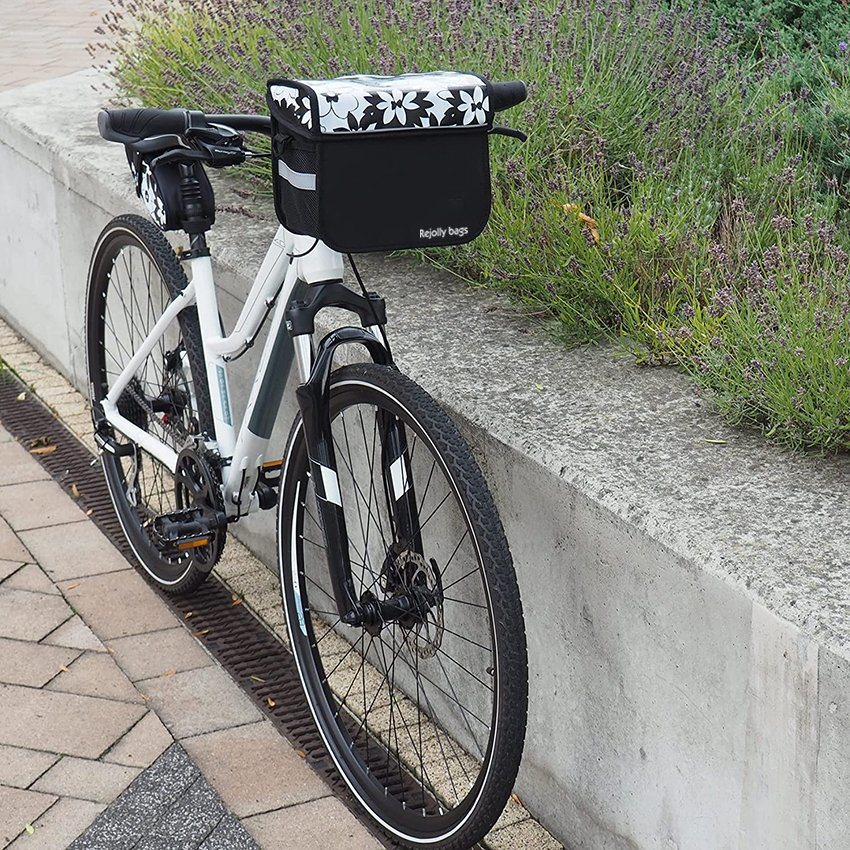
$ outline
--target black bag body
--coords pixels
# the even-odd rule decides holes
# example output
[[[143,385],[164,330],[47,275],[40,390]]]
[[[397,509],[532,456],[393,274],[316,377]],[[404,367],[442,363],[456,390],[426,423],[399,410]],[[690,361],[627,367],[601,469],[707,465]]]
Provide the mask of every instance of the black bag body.
[[[202,232],[209,229],[215,221],[215,206],[214,193],[206,172],[199,163],[192,163],[192,177],[198,185],[192,187],[193,199],[198,206],[195,217],[190,221],[186,219],[181,191],[180,165],[176,163],[156,163],[156,154],[144,155],[126,146],[127,157],[135,182],[136,192],[145,205],[153,221],[164,231],[184,229],[188,232]]]
[[[359,76],[317,81],[269,80],[267,96],[272,122],[273,183],[277,217],[288,230],[320,239],[334,250],[351,253],[459,244],[477,238],[489,219],[491,199],[488,139],[493,117],[487,80],[474,74],[438,72],[390,77]]]

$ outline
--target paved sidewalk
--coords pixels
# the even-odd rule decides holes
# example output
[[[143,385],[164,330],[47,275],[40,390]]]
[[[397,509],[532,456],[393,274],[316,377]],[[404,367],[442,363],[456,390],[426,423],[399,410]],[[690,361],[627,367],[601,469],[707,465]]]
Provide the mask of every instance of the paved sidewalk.
[[[90,67],[93,59],[86,50],[87,44],[106,41],[104,36],[94,31],[101,25],[102,15],[112,7],[109,0],[14,0],[0,0],[0,91],[35,81],[49,79]]]
[[[137,847],[242,847],[232,837],[222,844],[202,843],[218,826],[233,831],[232,811],[261,848],[367,848],[380,847],[265,718],[65,492],[48,477],[36,460],[0,427],[0,807],[0,845],[19,850],[58,850],[67,846],[104,812],[74,848]],[[176,804],[197,778],[176,788],[156,842],[141,824],[123,843],[113,843],[115,824],[127,826],[128,804],[122,796],[111,819],[108,807],[135,779],[144,786],[145,771],[176,742],[220,797],[195,789],[198,805],[186,810],[192,799]],[[176,812],[195,827],[190,843],[171,836]],[[166,769],[182,757],[175,755],[159,773],[184,776],[187,768]]]

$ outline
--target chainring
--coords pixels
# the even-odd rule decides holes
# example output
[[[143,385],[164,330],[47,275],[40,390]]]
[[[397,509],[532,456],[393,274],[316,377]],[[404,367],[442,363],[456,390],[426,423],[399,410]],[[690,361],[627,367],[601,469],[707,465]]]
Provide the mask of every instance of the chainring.
[[[221,477],[217,456],[207,451],[199,451],[194,447],[186,447],[179,453],[175,473],[175,499],[178,510],[199,509],[213,521],[225,513],[221,490]],[[209,572],[219,560],[226,538],[226,526],[210,524],[213,529],[210,543],[191,550],[191,558],[202,571]]]

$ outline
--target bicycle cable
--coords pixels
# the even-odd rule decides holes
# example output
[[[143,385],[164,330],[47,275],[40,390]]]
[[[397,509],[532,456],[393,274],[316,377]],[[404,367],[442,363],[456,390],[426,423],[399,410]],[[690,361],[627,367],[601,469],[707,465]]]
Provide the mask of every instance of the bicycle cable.
[[[383,324],[379,322],[374,306],[369,298],[369,294],[355,263],[352,254],[348,252],[347,256],[353,272],[363,295],[369,305],[375,320],[375,325],[379,328],[390,362],[393,362],[392,354],[388,338]]]
[[[298,254],[293,253],[289,253],[286,255],[290,258],[290,262],[295,259],[303,257],[307,255],[313,251],[317,246],[319,242],[319,238],[316,238],[310,248],[303,252]]]

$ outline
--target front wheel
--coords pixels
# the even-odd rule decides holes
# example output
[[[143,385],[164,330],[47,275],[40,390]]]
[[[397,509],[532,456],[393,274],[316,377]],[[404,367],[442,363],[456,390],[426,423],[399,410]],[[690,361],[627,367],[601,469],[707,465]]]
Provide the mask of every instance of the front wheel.
[[[360,601],[389,600],[414,587],[433,601],[427,611],[385,623],[354,627],[343,624],[335,608],[301,422],[297,419],[287,448],[278,517],[279,565],[291,647],[315,722],[342,777],[369,815],[397,841],[409,847],[470,848],[495,824],[512,791],[523,748],[527,707],[527,662],[524,625],[518,588],[509,550],[491,495],[470,450],[449,417],[427,393],[393,368],[359,363],[339,370],[331,376],[330,415],[355,588]],[[389,487],[382,470],[381,430],[390,418],[404,430],[419,531],[417,546],[400,540],[387,504]]]

